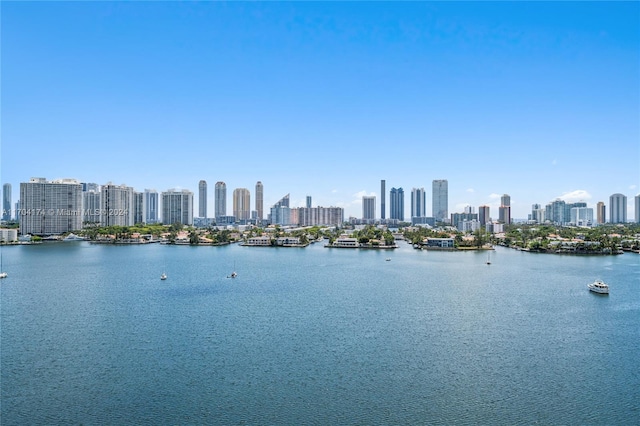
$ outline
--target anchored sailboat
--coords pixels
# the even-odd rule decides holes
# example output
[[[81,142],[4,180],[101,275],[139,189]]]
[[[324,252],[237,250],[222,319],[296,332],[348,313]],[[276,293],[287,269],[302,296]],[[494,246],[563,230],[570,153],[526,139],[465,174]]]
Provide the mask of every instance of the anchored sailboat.
[[[9,277],[7,273],[3,271],[2,260],[2,248],[0,248],[0,279]]]
[[[228,274],[227,278],[236,278],[238,274],[237,273],[235,269],[236,269],[235,266],[235,260],[234,262],[234,266],[233,271],[229,276]]]

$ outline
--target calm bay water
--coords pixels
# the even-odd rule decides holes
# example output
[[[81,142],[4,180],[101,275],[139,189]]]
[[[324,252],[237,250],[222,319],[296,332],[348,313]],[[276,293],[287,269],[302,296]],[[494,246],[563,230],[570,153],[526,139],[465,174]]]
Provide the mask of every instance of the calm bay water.
[[[498,248],[486,266],[486,253],[421,252],[403,244],[394,252],[328,249],[317,243],[305,249],[165,246],[107,246],[78,242],[3,247],[4,269],[10,276],[0,282],[1,346],[1,424],[225,424],[291,425],[308,424],[638,424],[640,417],[640,256],[635,254],[607,257],[576,257],[533,254]],[[598,277],[611,284],[610,296],[588,293],[586,285]],[[225,278],[235,268],[240,275],[235,279]],[[169,275],[165,282],[158,279],[163,271]]]

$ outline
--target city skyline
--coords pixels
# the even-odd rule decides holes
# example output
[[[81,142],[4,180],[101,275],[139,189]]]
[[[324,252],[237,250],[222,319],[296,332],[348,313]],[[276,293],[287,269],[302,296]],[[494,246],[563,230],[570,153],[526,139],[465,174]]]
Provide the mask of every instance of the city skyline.
[[[617,193],[609,196],[607,201],[588,203],[583,200],[576,201],[559,198],[543,203],[533,203],[525,217],[512,217],[510,208],[511,198],[510,194],[492,195],[496,200],[496,207],[492,210],[490,205],[485,204],[478,206],[467,204],[454,211],[450,211],[443,218],[449,221],[451,213],[468,213],[476,209],[482,210],[486,219],[507,223],[514,221],[533,220],[539,222],[538,212],[544,212],[546,205],[566,204],[574,204],[591,209],[598,216],[593,218],[594,223],[613,223],[638,222],[640,194],[629,197],[623,194]],[[81,182],[75,178],[55,179],[32,177],[29,181],[21,182],[20,185],[30,182],[50,182],[77,181],[83,189],[83,209],[88,210],[100,209],[127,208],[137,201],[142,206],[139,212],[147,223],[155,223],[158,219],[157,210],[165,208],[158,204],[158,194],[156,190],[145,189],[141,191],[125,184],[115,186],[111,181],[103,185],[91,182]],[[392,203],[390,219],[407,216],[406,220],[410,222],[412,217],[435,217],[435,211],[439,209],[438,200],[448,205],[448,180],[432,180],[432,216],[428,216],[428,194],[424,188],[413,188],[411,194],[411,205],[404,206],[402,188],[391,188],[388,192]],[[226,210],[227,189],[225,182],[217,181],[214,191],[214,200],[210,200],[216,216],[192,214],[192,218],[219,218],[230,215],[235,216],[235,206],[230,212]],[[361,215],[345,215],[345,218],[383,219],[378,209],[382,204],[377,202],[377,194],[363,196],[362,200],[369,200],[369,206],[362,206]],[[190,189],[172,188],[161,192],[161,194],[175,192],[190,193],[193,205],[201,206],[200,197],[209,200],[206,181],[200,180],[198,184],[198,199]],[[261,219],[259,209],[262,205],[264,185],[258,180],[255,194],[255,210],[243,208],[243,219],[247,219],[246,215]],[[312,207],[312,196],[308,195],[297,204],[290,202],[290,193],[269,207],[282,205],[284,199],[291,208]],[[110,204],[108,193],[115,190],[121,200],[114,205]],[[245,188],[235,188],[232,195],[237,197],[236,190],[242,191],[243,197],[251,197],[251,191]],[[9,184],[4,184],[2,194],[3,206],[14,200],[6,200],[5,190]],[[544,217],[553,222],[567,222],[554,217]],[[16,212],[12,208],[9,212],[14,219]],[[334,207],[345,208],[338,206],[322,206],[318,205],[314,207]],[[561,211],[554,206],[555,215]],[[416,208],[423,213],[414,214]],[[134,201],[134,196],[140,196],[139,200]],[[418,208],[415,200],[420,200]],[[3,215],[7,211],[3,207]],[[133,215],[133,209],[129,213]],[[244,198],[243,204],[247,202]]]
[[[265,209],[277,202],[279,194],[291,193],[291,207],[303,207],[309,194],[316,205],[343,207],[346,216],[361,217],[363,196],[375,196],[377,216],[381,216],[381,179],[388,188],[426,188],[426,212],[431,212],[430,182],[439,178],[448,180],[448,213],[462,212],[465,206],[488,205],[495,220],[503,193],[511,195],[511,218],[526,219],[534,203],[544,205],[560,198],[568,202],[584,201],[591,207],[617,193],[627,196],[626,220],[634,219],[634,200],[640,189],[640,130],[637,119],[640,114],[639,3],[262,3],[250,4],[192,3],[47,3],[11,2],[2,4],[2,131],[1,182],[13,185],[12,205],[18,200],[16,187],[36,175],[104,184],[114,181],[136,189],[187,189],[196,193],[198,181],[225,182],[230,191],[263,182]],[[207,197],[208,216],[213,216],[215,197]],[[404,218],[410,217],[409,203],[405,203]],[[613,159],[604,162],[602,153],[610,153]]]
[[[139,192],[125,185],[106,184],[101,187],[94,183],[82,183],[75,179],[48,181],[44,178],[33,178],[28,182],[20,183],[20,196],[19,225],[21,234],[50,235],[79,230],[86,226],[129,226],[142,223],[149,210],[154,208],[149,202],[150,190]],[[344,209],[340,207],[312,207],[311,195],[306,197],[306,207],[290,208],[290,194],[286,194],[271,208],[267,224],[286,226],[309,226],[319,224],[340,225],[344,219]],[[557,200],[542,207],[534,203],[528,223],[551,223],[562,226],[567,225],[591,227],[603,223],[603,203],[598,203],[597,214],[585,202],[567,203]],[[491,218],[489,206],[480,206],[477,214],[474,206],[466,206],[463,213],[456,212],[444,220],[462,232],[474,232],[483,226],[490,232],[502,232],[504,224],[512,223],[510,212],[511,196],[504,193],[501,198],[498,222]],[[161,193],[161,221],[165,224],[180,223],[189,226],[207,224],[201,215],[199,223],[195,223],[194,212],[194,195],[192,191],[172,189]],[[227,217],[219,218],[224,224],[237,223],[242,225],[254,221],[259,224],[258,211],[250,211],[250,192],[245,188],[236,188],[233,193],[233,221]],[[413,188],[411,195],[411,223],[435,225],[438,219],[424,216],[426,195],[423,188]],[[609,223],[627,223],[626,211],[627,197],[622,194],[613,194],[610,198],[610,214]],[[376,196],[363,196],[363,209],[361,219],[353,218],[352,223],[366,223],[373,224],[381,220],[376,214]],[[402,221],[403,189],[391,188],[391,220]],[[433,180],[434,201],[446,196],[446,180]],[[635,210],[635,222],[640,223],[640,194],[634,198]],[[216,198],[226,198],[226,193],[219,197],[222,181],[216,184]],[[443,206],[434,206],[433,213],[441,213]],[[262,183],[258,182],[255,189],[262,191]],[[206,200],[206,191],[199,194]],[[199,181],[201,189],[204,181]]]

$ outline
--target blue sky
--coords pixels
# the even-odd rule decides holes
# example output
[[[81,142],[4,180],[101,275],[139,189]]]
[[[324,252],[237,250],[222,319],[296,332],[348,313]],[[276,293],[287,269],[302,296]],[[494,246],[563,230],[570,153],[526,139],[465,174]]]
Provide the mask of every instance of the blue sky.
[[[290,192],[293,204],[301,206],[310,194],[314,205],[345,207],[345,215],[361,216],[361,195],[380,195],[380,180],[404,190],[407,217],[412,187],[427,189],[427,212],[431,211],[431,180],[449,180],[449,212],[462,211],[464,205],[490,204],[495,218],[500,194],[511,194],[513,217],[525,219],[533,203],[545,204],[563,195],[569,201],[585,200],[591,206],[617,192],[627,194],[630,218],[634,197],[640,190],[640,2],[435,2],[274,2],[1,2],[1,180],[12,184],[15,203],[21,183],[36,175],[50,179],[70,177],[88,182],[128,184],[137,190],[182,187],[196,192],[199,179],[209,181],[209,212],[213,213],[213,187],[216,181],[226,181],[229,198],[234,188],[247,187],[253,197],[256,180],[264,182],[266,207]]]

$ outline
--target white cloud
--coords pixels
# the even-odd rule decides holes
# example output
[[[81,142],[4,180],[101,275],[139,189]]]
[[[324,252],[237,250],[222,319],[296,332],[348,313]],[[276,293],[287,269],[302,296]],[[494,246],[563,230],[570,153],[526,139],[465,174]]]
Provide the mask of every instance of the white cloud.
[[[337,193],[340,192],[336,189],[334,189],[330,192],[333,193]]]
[[[473,188],[469,188],[465,191],[471,193],[475,192]]]
[[[566,202],[573,202],[590,200],[593,197],[585,190],[575,190],[573,191],[564,193],[560,196],[556,197]]]
[[[501,195],[494,193],[493,193],[489,195],[489,198],[492,199],[497,199],[501,198]]]
[[[637,185],[633,184],[629,186],[629,189],[633,190],[637,188]]]

